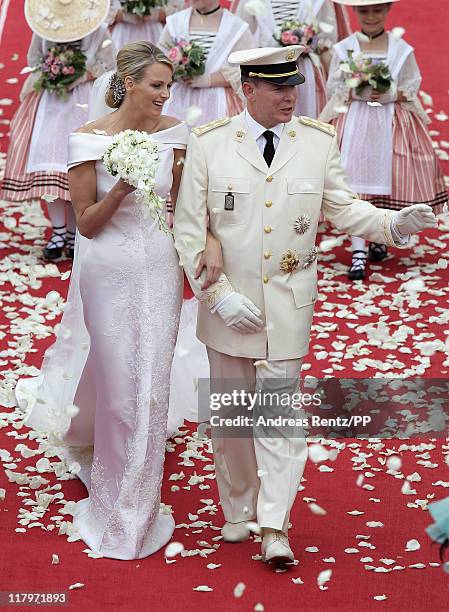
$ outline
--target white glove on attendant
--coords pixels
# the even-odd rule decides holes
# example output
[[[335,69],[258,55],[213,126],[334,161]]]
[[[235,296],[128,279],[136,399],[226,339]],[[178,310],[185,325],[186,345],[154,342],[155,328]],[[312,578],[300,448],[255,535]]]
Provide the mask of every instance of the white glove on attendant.
[[[437,227],[437,222],[436,217],[431,208],[431,207],[425,204],[416,204],[404,208],[400,211],[396,212],[393,218],[393,222],[398,232],[403,235],[414,234],[422,230]]]
[[[234,292],[221,301],[216,307],[215,312],[218,313],[228,327],[241,333],[255,333],[261,330],[263,326],[263,322],[260,316],[262,314],[258,307],[249,299],[240,293]]]
[[[211,83],[211,76],[208,74],[204,74],[199,76],[193,77],[191,82],[190,85],[192,88],[206,88],[210,87]]]

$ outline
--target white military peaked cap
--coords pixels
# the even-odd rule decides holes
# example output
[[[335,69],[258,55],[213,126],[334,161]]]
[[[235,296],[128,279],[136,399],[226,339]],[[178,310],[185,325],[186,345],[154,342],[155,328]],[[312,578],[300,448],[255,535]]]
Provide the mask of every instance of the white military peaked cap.
[[[238,51],[231,53],[228,59],[229,64],[240,66],[242,76],[257,78],[276,84],[285,85],[297,85],[305,82],[305,77],[299,72],[297,61],[300,55],[306,48],[301,45],[292,45],[284,47],[272,47],[258,48]]]

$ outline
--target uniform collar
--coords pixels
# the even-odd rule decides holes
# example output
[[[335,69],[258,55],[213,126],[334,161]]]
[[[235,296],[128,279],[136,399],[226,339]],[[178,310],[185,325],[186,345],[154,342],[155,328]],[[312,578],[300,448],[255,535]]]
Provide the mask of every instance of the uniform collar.
[[[248,128],[253,137],[257,141],[259,137],[263,135],[267,128],[259,124],[251,115],[247,109],[245,109],[245,120]],[[269,129],[280,139],[285,123],[280,123]]]

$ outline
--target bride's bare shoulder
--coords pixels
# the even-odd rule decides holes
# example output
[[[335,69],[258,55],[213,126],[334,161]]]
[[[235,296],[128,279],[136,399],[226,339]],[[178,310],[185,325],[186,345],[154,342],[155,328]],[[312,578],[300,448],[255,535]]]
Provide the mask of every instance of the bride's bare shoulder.
[[[74,131],[77,133],[94,133],[97,131],[104,131],[107,126],[107,121],[105,121],[105,118],[99,118],[101,119],[89,121],[85,124],[76,130]]]
[[[160,129],[163,130],[173,127],[180,124],[182,122],[181,121],[174,117],[166,115],[162,115],[164,116],[161,116]]]

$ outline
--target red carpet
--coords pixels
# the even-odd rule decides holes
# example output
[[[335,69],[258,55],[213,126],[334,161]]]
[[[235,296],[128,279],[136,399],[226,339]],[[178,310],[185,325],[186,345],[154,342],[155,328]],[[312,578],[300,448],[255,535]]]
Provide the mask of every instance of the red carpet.
[[[425,504],[449,493],[448,446],[422,438],[420,447],[398,441],[381,445],[348,441],[335,462],[324,462],[334,471],[323,471],[323,464],[308,463],[302,490],[292,513],[291,543],[300,564],[280,574],[250,556],[259,554],[259,545],[253,541],[234,546],[213,540],[220,532],[197,521],[210,523],[217,528],[223,523],[212,472],[204,468],[212,463],[211,453],[200,447],[205,459],[186,460],[185,445],[180,438],[170,444],[162,501],[172,506],[178,526],[173,540],[182,543],[192,556],[176,557],[176,562],[167,565],[162,551],[144,560],[128,562],[87,558],[83,542],[68,543],[65,536],[38,527],[23,526],[18,522],[35,492],[8,482],[4,472],[0,470],[0,488],[6,489],[6,499],[0,502],[1,542],[0,591],[60,592],[79,582],[85,586],[70,591],[70,609],[115,610],[240,610],[291,611],[296,610],[395,611],[447,610],[448,580],[423,529],[431,522]],[[447,378],[449,360],[447,352],[448,254],[449,224],[442,221],[439,230],[421,235],[410,250],[392,251],[389,260],[372,269],[369,281],[357,287],[346,282],[345,270],[349,260],[348,241],[321,254],[320,277],[320,301],[317,307],[311,351],[304,374],[372,377],[380,370],[398,375]],[[0,318],[1,364],[0,403],[6,406],[0,414],[0,457],[6,468],[25,474],[38,458],[22,459],[18,443],[35,449],[36,443],[26,437],[27,428],[14,428],[8,421],[10,389],[18,377],[29,374],[28,366],[40,367],[44,349],[54,341],[50,331],[57,321],[44,296],[52,289],[65,296],[68,280],[62,281],[59,275],[69,269],[69,262],[45,267],[37,260],[45,239],[42,233],[42,218],[30,207],[1,204],[4,227],[0,228],[0,297],[3,312]],[[447,55],[442,51],[448,30],[449,20],[444,0],[431,4],[412,0],[394,5],[390,24],[406,27],[406,40],[414,46],[423,76],[422,89],[433,96],[435,114],[448,109]],[[3,157],[7,149],[8,123],[17,105],[29,36],[23,17],[21,1],[11,0],[0,52],[0,150]],[[434,119],[431,128],[441,156],[447,155],[449,136],[448,122]],[[61,483],[65,500],[76,500],[86,496],[78,479]],[[401,449],[400,475],[387,474],[387,449]],[[42,520],[43,526],[52,526],[61,506],[54,502]],[[325,569],[333,570],[325,591],[319,588],[316,577]],[[324,517],[313,513],[306,504],[313,500],[328,512]],[[407,541],[418,539],[421,548],[413,552],[405,552]],[[406,476],[411,476],[412,494],[400,493]],[[240,598],[233,594],[238,582],[247,586]],[[423,284],[420,291],[418,283],[402,284],[419,275]],[[356,483],[360,473],[366,475],[362,487]],[[192,589],[207,585],[212,591],[199,592]],[[182,472],[186,475],[178,481],[168,477]],[[12,454],[16,468],[10,465],[6,450]],[[52,554],[59,555],[60,564],[52,564]],[[55,485],[55,475],[42,474]],[[196,448],[189,434],[189,452]],[[373,521],[384,525],[376,527],[366,526]],[[384,327],[375,332],[380,319]],[[32,316],[36,309],[43,318]],[[208,563],[220,566],[209,570]]]

